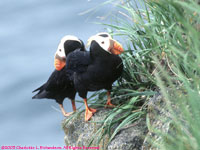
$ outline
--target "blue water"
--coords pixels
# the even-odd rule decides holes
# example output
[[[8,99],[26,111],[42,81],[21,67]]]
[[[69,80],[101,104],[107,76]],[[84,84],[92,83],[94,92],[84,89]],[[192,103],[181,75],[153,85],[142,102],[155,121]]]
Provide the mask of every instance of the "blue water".
[[[19,0],[1,0],[0,5],[0,63],[1,67],[0,72],[0,146],[4,145],[37,146],[43,146],[47,145],[52,146],[64,146],[64,133],[61,127],[61,122],[64,118],[60,112],[55,110],[54,108],[60,109],[55,101],[47,100],[33,100],[30,98],[34,95],[30,92],[45,82],[54,69],[53,62],[55,52],[59,42],[62,37],[67,34],[79,36],[85,43],[91,35],[101,31],[105,31],[103,26],[92,23],[93,22],[102,22],[98,16],[106,15],[111,7],[106,5],[93,15],[91,13],[81,16],[80,13],[97,6],[103,0]],[[64,104],[66,111],[72,111],[70,100],[65,100]]]

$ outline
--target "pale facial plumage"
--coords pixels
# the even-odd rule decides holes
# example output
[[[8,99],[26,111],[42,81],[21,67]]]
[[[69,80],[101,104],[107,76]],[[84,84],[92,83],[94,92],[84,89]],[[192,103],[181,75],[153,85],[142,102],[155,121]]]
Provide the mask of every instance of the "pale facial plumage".
[[[112,40],[111,36],[107,33],[106,32],[103,32],[99,33],[93,36],[88,39],[87,47],[89,47],[91,43],[93,40],[97,42],[99,45],[100,47],[101,45],[102,49],[109,53],[111,53],[110,50],[110,49],[112,46]]]
[[[63,58],[67,56],[65,54],[64,43],[69,40],[77,41],[81,43],[81,42],[76,36],[70,35],[66,35],[68,36],[64,36],[61,40],[59,44],[56,52],[55,55],[57,54],[59,56]]]

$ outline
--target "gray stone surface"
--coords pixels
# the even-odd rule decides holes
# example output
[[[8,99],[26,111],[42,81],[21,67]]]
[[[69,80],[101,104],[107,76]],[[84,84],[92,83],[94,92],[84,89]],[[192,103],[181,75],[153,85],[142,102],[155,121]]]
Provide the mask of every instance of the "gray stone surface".
[[[80,115],[74,119],[73,119],[66,124],[64,124],[66,120],[63,121],[63,127],[65,134],[64,141],[65,139],[65,144],[68,146],[79,147],[88,146],[92,136],[95,135],[96,131],[102,126],[101,123],[94,123],[94,121],[99,121],[104,119],[106,115],[109,111],[109,109],[101,109],[92,117],[91,121],[87,122],[84,121],[84,112],[80,113]],[[114,138],[108,146],[108,143],[109,139],[107,135],[100,144],[98,146],[96,141],[92,142],[94,143],[89,147],[100,147],[100,150],[140,150],[144,140],[144,135],[146,134],[147,130],[145,120],[144,118],[137,121],[132,124],[125,127],[121,129],[117,135]],[[98,135],[94,137],[96,138],[94,139],[98,139]]]
[[[108,147],[108,150],[141,150],[142,145],[146,134],[147,132],[146,122],[144,118],[141,119],[126,127],[122,129],[121,130],[114,138],[111,142]]]
[[[99,110],[92,118],[89,122],[84,122],[84,112],[80,113],[77,117],[71,120],[65,125],[66,120],[63,121],[63,127],[65,134],[65,142],[67,146],[81,147],[86,146],[90,143],[92,137],[95,136],[95,140],[91,146],[92,147],[100,147],[100,150],[155,150],[151,143],[154,141],[158,142],[162,142],[161,137],[157,134],[155,134],[155,129],[158,130],[163,131],[166,133],[170,132],[171,125],[170,118],[170,114],[166,106],[166,102],[161,94],[156,94],[153,98],[149,99],[147,117],[149,118],[150,128],[147,128],[146,121],[146,116],[138,120],[132,124],[122,128],[109,144],[108,143],[109,139],[107,135],[101,142],[98,146],[97,142],[99,135],[95,135],[95,134],[102,125],[101,123],[97,123],[97,121],[103,121],[110,109],[105,109],[103,108]]]
[[[84,112],[80,113],[81,114],[77,117],[71,120],[66,124],[65,125],[66,120],[63,121],[63,127],[65,134],[65,138],[64,136],[65,143],[67,146],[71,146],[75,147],[80,146],[78,147],[88,146],[92,138],[101,126],[102,126],[101,123],[96,123],[98,121],[102,121],[105,117],[106,115],[109,111],[109,109],[98,109],[98,113],[97,111],[89,122],[85,122],[84,119]],[[108,138],[105,138],[100,145],[94,144],[98,142],[94,141],[93,144],[89,147],[100,147],[100,149],[105,149],[105,146],[108,141]],[[98,135],[94,138],[97,139]],[[94,122],[95,120],[96,122]]]
[[[157,131],[161,131],[165,133],[169,133],[170,131],[171,124],[170,120],[170,114],[168,109],[167,109],[165,100],[161,94],[158,94],[154,96],[154,97],[149,100],[148,107],[148,113],[147,113],[150,123],[149,121],[150,125],[149,131],[146,136],[142,147],[142,150],[159,150],[150,143],[154,143],[155,140],[157,144],[158,143],[162,142],[162,140],[158,133],[157,135],[156,133]]]

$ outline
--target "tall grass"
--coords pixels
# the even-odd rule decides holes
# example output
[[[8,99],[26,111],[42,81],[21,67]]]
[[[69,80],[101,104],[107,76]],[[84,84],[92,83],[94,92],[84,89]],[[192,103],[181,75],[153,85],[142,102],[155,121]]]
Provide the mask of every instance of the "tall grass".
[[[126,41],[128,49],[127,53],[123,57],[125,68],[125,72],[120,83],[116,88],[127,92],[126,89],[132,89],[140,91],[142,86],[144,91],[156,87],[159,89],[166,100],[167,108],[170,112],[171,116],[171,124],[173,124],[173,131],[167,134],[161,131],[155,133],[162,137],[160,141],[154,141],[154,146],[160,149],[172,150],[173,149],[187,150],[192,149],[200,149],[200,66],[200,7],[195,0],[142,0],[138,1],[126,1],[118,7],[121,8],[119,12],[121,16],[116,18],[116,25],[108,25],[116,35],[120,35],[124,39],[128,39]],[[115,94],[122,94],[121,92],[116,90]],[[132,94],[136,94],[135,90]]]
[[[144,116],[146,112],[146,104],[150,96],[155,94],[155,91],[161,91],[170,114],[170,120],[173,125],[173,132],[165,133],[163,131],[155,132],[162,139],[158,141],[153,141],[153,146],[159,149],[174,150],[196,150],[200,149],[200,61],[200,7],[195,0],[136,0],[121,1],[117,7],[118,13],[117,17],[113,16],[115,22],[111,24],[104,24],[114,36],[119,36],[126,45],[126,51],[122,56],[124,67],[124,72],[121,78],[114,84],[112,94],[112,102],[118,106],[111,110],[104,120],[98,122],[103,124],[102,126],[93,137],[90,144],[98,137],[97,141],[101,141],[105,135],[109,135],[111,141],[121,128],[133,122],[139,118]],[[99,96],[91,98],[91,102],[95,102],[96,105],[102,107],[106,101],[106,93],[102,91],[94,94]]]

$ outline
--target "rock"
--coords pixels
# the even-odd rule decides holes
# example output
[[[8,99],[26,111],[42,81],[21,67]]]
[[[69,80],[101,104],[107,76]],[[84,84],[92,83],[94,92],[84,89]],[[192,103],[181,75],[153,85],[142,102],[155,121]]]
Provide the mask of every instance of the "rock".
[[[65,123],[67,119],[63,121],[63,128],[65,133],[65,137],[64,138],[66,146],[81,147],[83,148],[83,146],[87,147],[89,144],[92,138],[98,130],[103,125],[100,123],[95,123],[95,121],[101,121],[105,118],[109,111],[109,109],[102,109],[95,113],[95,114],[89,122],[85,122],[84,119],[84,112],[81,113],[76,117],[72,119],[67,123],[65,125]],[[111,142],[108,145],[109,139],[107,135],[100,143],[100,145],[97,144],[97,140],[99,135],[95,136],[95,140],[90,147],[98,147],[102,150],[107,150],[105,149],[112,150],[140,150],[144,140],[144,135],[146,134],[147,130],[147,129],[144,117],[143,119],[140,119],[132,124],[125,127],[121,129]]]
[[[142,145],[146,134],[147,132],[146,122],[144,118],[138,120],[132,124],[122,129],[121,130],[114,138],[111,142],[108,147],[108,150],[141,150]]]
[[[89,147],[99,147],[100,150],[155,150],[154,146],[150,143],[158,142],[162,142],[161,136],[154,131],[163,131],[164,133],[168,133],[172,131],[172,127],[169,110],[167,109],[165,100],[161,94],[157,94],[152,98],[149,99],[147,117],[149,118],[149,122],[150,126],[147,129],[146,120],[146,116],[136,121],[132,124],[128,125],[120,130],[112,140],[109,144],[109,137],[105,136],[103,140],[98,145],[97,143],[100,133],[96,134],[97,131],[102,127],[102,123],[98,122],[104,120],[110,110],[102,108],[98,110],[89,122],[84,122],[84,112],[78,113],[77,117],[75,117],[67,123],[64,123],[68,120],[66,118],[63,122],[63,127],[65,134],[65,140],[66,146],[81,147],[83,150],[83,146],[87,147],[91,141],[92,137],[96,137],[94,141]],[[173,109],[176,107],[174,105]]]
[[[83,147],[83,146],[87,147],[89,144],[93,136],[95,136],[95,140],[90,147],[100,147],[100,149],[105,149],[105,144],[106,146],[109,140],[108,138],[104,138],[100,145],[96,145],[97,141],[98,134],[96,137],[95,134],[102,125],[101,123],[95,123],[98,121],[103,121],[109,111],[109,109],[98,109],[98,113],[97,111],[89,122],[85,122],[84,119],[85,112],[80,113],[77,117],[75,117],[72,119],[66,124],[65,123],[67,119],[63,121],[63,127],[65,134],[64,141],[65,139],[65,144],[68,146],[79,147]]]
[[[148,110],[147,117],[149,118],[150,128],[149,126],[149,131],[147,134],[142,147],[142,150],[158,150],[150,143],[154,143],[155,140],[156,142],[157,143],[163,142],[162,141],[161,135],[160,137],[159,134],[156,134],[156,131],[161,131],[165,133],[169,133],[171,128],[170,115],[169,110],[167,109],[165,100],[163,96],[159,93],[149,100],[148,106]]]

